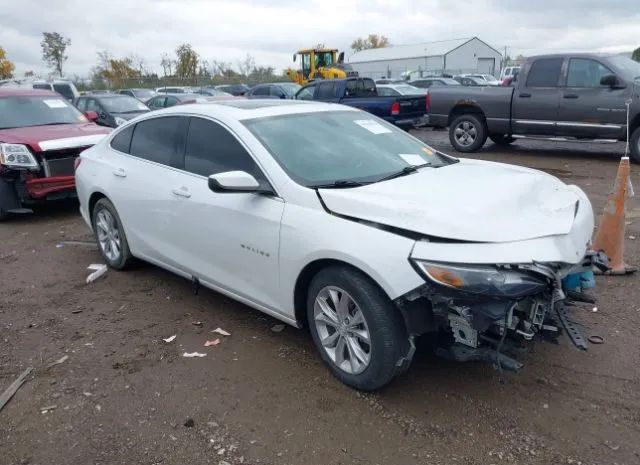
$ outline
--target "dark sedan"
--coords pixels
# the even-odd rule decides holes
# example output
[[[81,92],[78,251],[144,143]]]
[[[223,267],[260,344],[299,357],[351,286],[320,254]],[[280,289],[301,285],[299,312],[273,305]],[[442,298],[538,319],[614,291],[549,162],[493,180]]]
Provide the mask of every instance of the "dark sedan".
[[[98,94],[94,95],[82,96],[76,99],[75,105],[82,113],[93,112],[97,113],[98,117],[95,122],[100,125],[110,127],[116,127],[141,114],[149,111],[149,108],[143,103],[135,98],[126,95],[112,94]]]
[[[223,91],[230,94],[234,96],[244,96],[250,89],[250,87],[244,84],[231,84],[229,85],[219,85],[215,87],[215,89]]]
[[[409,84],[415,87],[422,88],[426,88],[448,86],[458,86],[461,84],[454,79],[450,78],[442,77],[434,77],[430,78],[425,78],[414,80],[407,82]]]
[[[205,103],[213,100],[220,99],[220,97],[212,97],[204,95],[192,93],[177,93],[175,94],[160,94],[148,100],[146,104],[151,110],[155,110],[184,104],[197,103]]]
[[[301,87],[299,84],[285,82],[283,83],[269,83],[254,85],[246,95],[250,99],[262,98],[281,99],[294,99],[296,93]]]
[[[127,89],[120,89],[117,94],[128,95],[137,99],[143,102],[147,100],[156,95],[155,91],[151,89],[135,88],[131,88]]]

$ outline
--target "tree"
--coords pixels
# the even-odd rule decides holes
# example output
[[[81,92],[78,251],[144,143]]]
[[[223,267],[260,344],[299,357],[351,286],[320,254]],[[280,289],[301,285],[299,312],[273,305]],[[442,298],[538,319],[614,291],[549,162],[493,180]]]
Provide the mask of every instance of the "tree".
[[[125,87],[128,81],[139,78],[139,71],[133,67],[132,59],[128,57],[119,59],[115,58],[107,51],[98,52],[98,59],[99,63],[93,70],[94,77],[93,78],[94,82],[99,81],[105,81],[114,87]]]
[[[14,64],[6,58],[6,53],[4,49],[0,46],[0,79],[8,79],[13,77],[13,72],[15,68]]]
[[[186,43],[177,47],[175,51],[177,57],[176,68],[176,74],[181,79],[187,79],[196,77],[198,67],[199,57],[190,44]]]
[[[175,63],[167,53],[164,53],[161,58],[161,65],[163,69],[164,77],[171,76],[172,74],[172,70]]]
[[[148,73],[146,62],[146,60],[141,56],[137,54],[134,54],[130,56],[130,58],[133,68],[134,68],[138,71],[140,79],[141,78]]]
[[[357,52],[363,50],[367,49],[382,48],[390,46],[388,38],[382,35],[373,34],[369,34],[367,38],[358,38],[351,43],[351,49]]]
[[[637,62],[640,62],[640,47],[639,47],[633,51],[632,55],[632,59]]]
[[[34,77],[34,71],[30,70],[28,70],[24,72],[24,76],[25,78],[30,77]]]
[[[255,58],[248,53],[245,58],[238,62],[238,68],[241,74],[245,76],[249,76],[255,68]]]
[[[43,39],[41,43],[42,53],[42,57],[49,67],[53,69],[60,76],[62,76],[62,69],[63,63],[67,60],[66,49],[71,44],[71,40],[56,32],[43,32]]]

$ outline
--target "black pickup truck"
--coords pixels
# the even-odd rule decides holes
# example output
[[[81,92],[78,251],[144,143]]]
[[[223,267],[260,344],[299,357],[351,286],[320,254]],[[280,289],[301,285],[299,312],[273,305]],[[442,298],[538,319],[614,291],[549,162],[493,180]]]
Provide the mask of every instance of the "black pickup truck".
[[[479,150],[489,137],[495,144],[509,144],[517,138],[540,138],[563,141],[586,141],[607,142],[626,141],[628,128],[631,159],[640,163],[640,64],[624,56],[608,54],[582,54],[549,55],[532,57],[527,60],[512,87],[440,87],[430,89],[429,124],[438,127],[449,127],[450,142],[459,152],[473,152]]]
[[[299,100],[314,100],[332,103],[338,103],[355,107],[375,115],[403,129],[408,129],[426,124],[427,98],[424,94],[413,96],[379,96],[373,79],[355,77],[343,79],[313,81],[298,91],[295,98]]]

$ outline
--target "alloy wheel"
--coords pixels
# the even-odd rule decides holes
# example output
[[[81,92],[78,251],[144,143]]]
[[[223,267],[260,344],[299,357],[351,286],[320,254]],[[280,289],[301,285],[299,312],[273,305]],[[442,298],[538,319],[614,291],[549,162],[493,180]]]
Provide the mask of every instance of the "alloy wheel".
[[[327,286],[321,290],[316,297],[314,305],[314,320],[318,336],[325,351],[337,367],[349,374],[356,375],[362,373],[369,365],[371,358],[371,336],[363,312],[353,298],[344,290],[335,286]]]
[[[459,145],[464,147],[471,146],[475,142],[477,135],[477,131],[475,125],[468,121],[462,121],[454,128],[454,135],[456,140]]]
[[[117,223],[113,215],[106,209],[101,209],[96,216],[96,227],[98,240],[101,250],[107,259],[111,261],[116,261],[120,258],[121,252],[121,238]]]

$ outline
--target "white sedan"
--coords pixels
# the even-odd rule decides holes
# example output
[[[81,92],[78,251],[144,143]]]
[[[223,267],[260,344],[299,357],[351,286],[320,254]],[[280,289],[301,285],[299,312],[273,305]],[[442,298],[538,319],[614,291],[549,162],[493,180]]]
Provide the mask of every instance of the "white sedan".
[[[496,361],[505,369],[517,369],[521,365],[506,354],[510,341],[554,329],[553,309],[563,298],[563,277],[582,272],[593,228],[593,214],[589,200],[581,190],[539,171],[496,163],[458,159],[439,153],[410,135],[365,112],[344,106],[309,102],[270,100],[241,100],[179,106],[146,114],[120,127],[100,143],[83,152],[76,173],[81,214],[93,230],[103,258],[110,267],[123,270],[135,258],[150,262],[298,327],[308,327],[324,362],[342,382],[359,389],[376,389],[388,383],[410,364],[417,335],[436,334],[437,353],[453,359]]]

